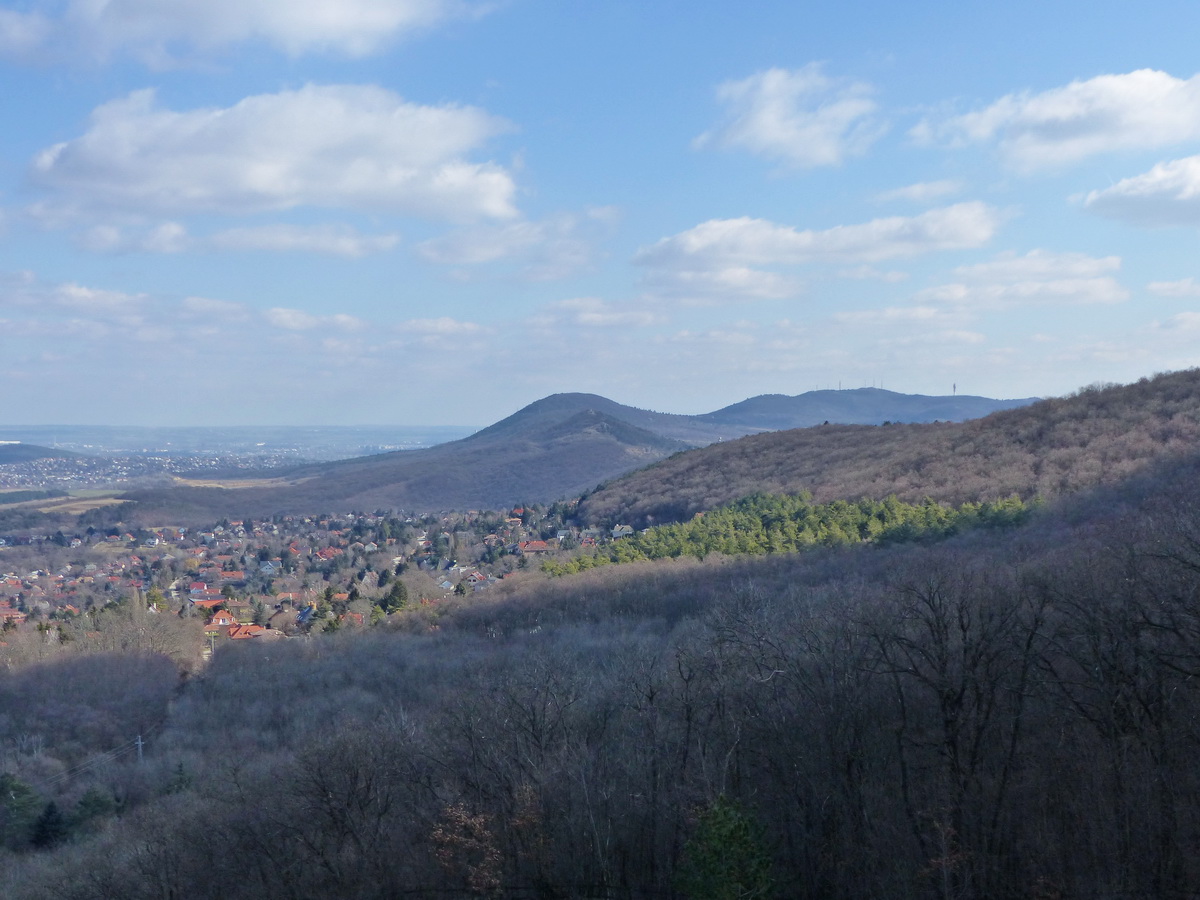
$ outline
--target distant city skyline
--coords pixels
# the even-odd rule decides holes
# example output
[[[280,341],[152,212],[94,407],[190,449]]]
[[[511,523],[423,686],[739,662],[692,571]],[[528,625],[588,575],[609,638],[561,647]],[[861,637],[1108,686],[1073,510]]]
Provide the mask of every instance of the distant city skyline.
[[[136,0],[0,0],[0,424],[485,426],[552,392],[591,392],[640,408],[696,415],[760,394],[876,386],[907,394],[1038,397],[1200,365],[1200,73],[1193,45],[1200,12],[1191,2],[952,4],[737,5],[713,0],[568,4],[537,0],[349,0],[301,5],[275,0],[240,5],[174,0],[169,17]]]

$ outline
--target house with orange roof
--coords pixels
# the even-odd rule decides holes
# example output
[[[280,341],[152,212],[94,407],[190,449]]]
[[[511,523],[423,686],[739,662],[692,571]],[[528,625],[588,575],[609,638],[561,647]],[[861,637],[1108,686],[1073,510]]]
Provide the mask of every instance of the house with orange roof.
[[[229,630],[238,624],[233,616],[223,611],[219,611],[214,615],[204,627],[204,633],[208,635],[223,634],[228,634]]]
[[[18,610],[10,604],[3,602],[0,606],[0,621],[6,624],[11,622],[14,625],[23,623],[27,617],[25,613]]]
[[[228,637],[233,640],[254,638],[259,637],[267,633],[268,629],[263,626],[257,625],[250,624],[246,625],[235,625],[230,627],[228,633]]]

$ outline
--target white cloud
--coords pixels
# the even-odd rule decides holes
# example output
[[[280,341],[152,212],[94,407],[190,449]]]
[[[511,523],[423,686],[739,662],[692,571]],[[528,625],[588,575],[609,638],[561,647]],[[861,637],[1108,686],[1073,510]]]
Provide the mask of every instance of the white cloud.
[[[318,317],[300,310],[284,308],[271,308],[264,312],[264,317],[268,323],[275,327],[291,331],[309,330],[315,328],[320,322]]]
[[[1039,93],[1009,94],[983,109],[937,123],[926,121],[913,130],[914,137],[925,142],[943,141],[955,145],[996,141],[1002,154],[1017,168],[1027,171],[1067,164],[1096,154],[1122,150],[1141,150],[1167,146],[1200,138],[1200,75],[1184,80],[1159,71],[1145,69],[1123,74],[1098,76]]]
[[[674,335],[670,339],[672,343],[687,344],[718,345],[744,347],[756,344],[758,340],[752,335],[744,332],[731,329],[722,329],[699,332],[687,330],[681,331]]]
[[[594,298],[576,298],[557,302],[553,307],[568,313],[571,324],[589,328],[594,327],[645,327],[662,323],[664,319],[661,314],[639,307],[619,306]]]
[[[727,109],[726,121],[717,128],[698,137],[694,145],[741,149],[800,168],[837,165],[849,157],[863,154],[885,130],[876,118],[877,105],[872,98],[873,90],[866,84],[826,77],[819,64],[814,63],[796,70],[774,68],[757,73],[743,80],[726,82],[717,88],[717,98]]]
[[[1124,179],[1107,189],[1089,192],[1084,201],[1087,208],[1104,215],[1148,225],[1189,225],[1200,224],[1200,155],[1158,164],[1144,174]]]
[[[168,222],[140,231],[107,224],[92,227],[83,234],[81,243],[87,249],[99,252],[118,253],[138,252],[168,254],[190,251],[258,251],[315,253],[350,258],[356,258],[393,249],[401,240],[398,234],[364,235],[347,225],[327,225],[303,226],[280,224],[227,229],[208,236],[191,236],[183,225],[175,222]]]
[[[140,311],[147,303],[147,296],[110,290],[92,288],[71,282],[45,285],[29,272],[0,276],[0,307],[25,308],[41,312],[64,313],[75,315],[83,314],[112,321],[124,320]]]
[[[746,218],[711,220],[672,237],[663,239],[638,253],[635,262],[646,264],[699,257],[722,262],[742,261],[749,264],[872,261],[911,256],[934,251],[974,248],[986,243],[994,234],[1000,218],[995,210],[983,203],[971,202],[929,211],[913,217],[892,217],[876,219],[863,224],[838,226],[823,231],[799,230],[760,219]]]
[[[835,313],[833,317],[835,321],[851,324],[871,326],[894,326],[898,324],[919,323],[926,324],[937,319],[945,318],[946,312],[934,306],[915,306],[913,307],[893,307],[871,310],[846,311]]]
[[[985,343],[986,337],[979,332],[963,327],[969,318],[962,309],[924,303],[911,306],[845,311],[834,314],[831,319],[837,326],[851,326],[856,333],[867,335],[873,330],[877,336],[871,339],[878,348],[920,347],[933,345],[949,347],[966,344],[972,345]]]
[[[196,296],[183,299],[180,304],[181,314],[187,318],[194,318],[206,321],[218,320],[225,321],[243,321],[248,318],[248,312],[245,306],[240,303]]]
[[[166,222],[140,233],[132,234],[115,225],[100,225],[92,227],[83,234],[81,243],[88,250],[111,253],[142,252],[171,254],[183,252],[195,244],[189,237],[185,227],[176,222]]]
[[[414,319],[403,322],[396,329],[403,333],[412,333],[431,336],[446,336],[472,334],[481,331],[481,326],[476,323],[460,321],[449,317]]]
[[[37,13],[25,13],[12,10],[0,10],[0,56],[5,56],[21,58],[35,53],[48,39],[52,31],[51,23],[46,17]]]
[[[66,283],[46,291],[41,292],[40,299],[65,309],[93,314],[110,315],[123,315],[131,312],[145,303],[145,297],[116,291],[91,288],[73,283]]]
[[[760,219],[742,218],[710,221],[641,249],[634,257],[634,263],[648,268],[650,285],[679,294],[708,294],[751,297],[777,297],[794,293],[795,285],[784,277],[759,267],[781,265],[792,266],[813,263],[871,262],[938,251],[974,248],[987,243],[998,228],[1000,215],[985,203],[970,202],[932,210],[913,217],[887,217],[856,225],[839,226],[821,231],[797,229]]]
[[[953,283],[923,291],[917,296],[924,301],[969,305],[978,308],[1002,309],[1018,305],[1070,303],[1075,304],[1108,304],[1121,302],[1128,299],[1129,293],[1112,278],[1096,279],[1061,279],[1049,281],[1032,281],[1007,284],[973,284]]]
[[[1118,271],[1122,260],[1117,256],[1092,257],[1082,253],[1059,253],[1035,250],[1020,256],[1010,252],[1001,254],[989,262],[958,267],[953,271],[961,277],[976,280],[992,280],[1005,282],[1070,278],[1094,278]]]
[[[375,86],[307,86],[300,89],[248,97],[231,107],[175,112],[158,107],[153,90],[143,90],[96,108],[85,135],[43,150],[33,162],[34,180],[59,194],[60,206],[154,214],[191,212],[240,214],[284,210],[302,206],[395,212],[461,222],[512,216],[515,187],[510,173],[497,164],[472,162],[466,157],[509,125],[477,108],[451,105],[421,106]]]
[[[344,314],[320,316],[296,309],[277,307],[266,310],[263,314],[264,319],[273,327],[287,331],[308,331],[319,328],[323,329],[334,328],[344,331],[359,331],[366,327],[366,323],[355,317]]]
[[[3,333],[4,337],[20,336],[49,339],[61,350],[61,341],[67,339],[93,343],[100,341],[127,340],[148,343],[171,341],[174,337],[172,318],[174,310],[154,302],[146,295],[91,287],[72,282],[45,283],[26,272],[0,276],[0,309],[9,314]]]
[[[977,309],[1005,309],[1020,305],[1111,304],[1128,300],[1129,292],[1110,274],[1120,269],[1119,257],[1090,257],[1084,254],[1033,251],[1023,256],[1005,254],[990,262],[957,268],[954,273],[964,280],[920,291],[917,296],[919,302],[947,304]]]
[[[521,277],[526,280],[543,281],[565,277],[590,264],[594,256],[593,246],[612,230],[613,214],[608,208],[587,211],[582,215],[560,214],[539,222],[525,221],[475,226],[457,230],[419,244],[417,250],[428,261],[443,265],[480,267],[492,264],[511,264],[517,266]]]
[[[144,0],[58,0],[33,0],[30,12],[0,11],[0,55],[102,60],[123,51],[154,64],[167,64],[179,56],[181,50],[208,51],[258,39],[294,56],[313,51],[359,57],[374,53],[404,35],[439,24],[448,19],[482,14],[486,7],[463,0],[341,0],[334,2],[297,2],[290,0],[171,0],[170,5]]]
[[[1147,290],[1159,296],[1175,298],[1191,298],[1200,297],[1200,283],[1194,278],[1190,277],[1181,280],[1152,282],[1147,285]]]
[[[889,202],[898,201],[918,203],[922,204],[939,200],[961,193],[964,188],[963,182],[958,179],[946,179],[937,181],[916,183],[880,193],[874,198],[880,202]]]
[[[263,250],[279,252],[308,252],[352,258],[359,258],[374,253],[385,252],[395,247],[401,239],[396,234],[364,235],[345,225],[300,226],[274,225],[228,229],[214,235],[206,241],[207,246],[224,250]]]
[[[979,332],[957,329],[947,329],[903,336],[895,336],[879,340],[880,345],[897,347],[939,345],[939,346],[961,344],[975,345],[985,343],[987,338]]]
[[[681,297],[685,302],[704,304],[726,299],[760,300],[785,298],[796,295],[803,288],[797,280],[772,272],[746,266],[720,265],[705,268],[701,260],[693,267],[651,266],[643,282],[652,293]]]
[[[543,224],[528,222],[517,222],[501,226],[484,226],[458,231],[423,242],[418,247],[420,254],[429,261],[441,264],[464,265],[476,265],[504,259],[524,252],[541,243],[546,237],[547,227]]]
[[[909,276],[906,272],[895,270],[879,270],[871,266],[865,265],[839,271],[838,276],[854,280],[875,280],[887,283],[895,283],[906,280]]]
[[[1165,323],[1158,326],[1159,331],[1181,333],[1189,335],[1200,333],[1200,312],[1182,312],[1168,318]]]
[[[348,331],[360,331],[367,327],[367,323],[356,317],[340,313],[323,318],[328,322],[338,329]]]

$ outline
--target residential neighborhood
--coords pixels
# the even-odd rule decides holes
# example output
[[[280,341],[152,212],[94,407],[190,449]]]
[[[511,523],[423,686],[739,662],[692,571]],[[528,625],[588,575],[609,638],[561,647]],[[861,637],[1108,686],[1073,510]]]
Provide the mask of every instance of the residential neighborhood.
[[[565,510],[522,506],[500,513],[480,512],[435,516],[353,513],[340,515],[277,516],[267,520],[226,520],[199,528],[184,526],[88,528],[75,534],[37,529],[0,534],[0,663],[25,642],[16,638],[36,632],[40,640],[64,642],[94,638],[106,612],[132,608],[163,621],[174,618],[208,654],[222,641],[282,639],[342,628],[369,627],[403,610],[421,608],[431,615],[448,598],[483,592],[561,549],[592,545],[607,536],[592,529],[584,533],[563,524]]]

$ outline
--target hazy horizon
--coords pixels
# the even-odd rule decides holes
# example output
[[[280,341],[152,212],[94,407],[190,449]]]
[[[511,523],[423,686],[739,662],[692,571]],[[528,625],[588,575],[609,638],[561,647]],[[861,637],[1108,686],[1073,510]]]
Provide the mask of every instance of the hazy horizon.
[[[268,422],[227,424],[213,423],[178,424],[172,423],[102,423],[94,422],[0,423],[0,444],[5,443],[7,434],[51,432],[55,429],[97,430],[162,431],[222,430],[252,432],[268,430],[302,431],[307,429],[337,431],[454,432],[473,433],[523,409],[545,397],[538,397],[517,408],[497,414],[495,418],[485,422],[468,425],[459,423],[436,425],[420,423],[359,422],[345,424],[312,422],[307,423]],[[749,395],[724,406],[729,406],[758,397],[771,396],[800,396],[810,393],[876,390],[902,396],[959,397],[965,398],[983,396],[954,392],[936,395],[911,394],[873,385],[852,387],[821,387],[791,395],[775,393]],[[702,415],[718,411],[720,407],[695,411],[683,411],[667,408],[653,411],[679,415]],[[1032,399],[1031,397],[989,397],[984,399],[1002,400]],[[605,397],[621,405],[634,407],[615,398]],[[564,391],[555,393],[596,393],[586,392]]]

